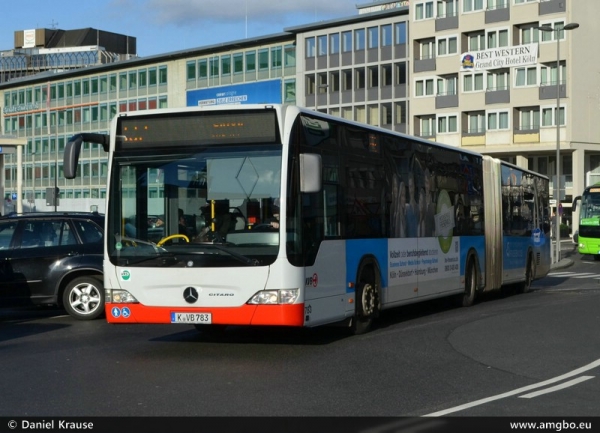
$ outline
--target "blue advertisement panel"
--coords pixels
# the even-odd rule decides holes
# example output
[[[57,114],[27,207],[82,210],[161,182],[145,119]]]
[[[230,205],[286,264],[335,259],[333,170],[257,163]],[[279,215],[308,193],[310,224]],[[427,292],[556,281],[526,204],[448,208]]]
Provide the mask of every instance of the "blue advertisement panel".
[[[187,92],[187,106],[206,106],[232,104],[278,104],[282,103],[282,84],[280,79],[271,80],[210,88],[207,89],[193,90]]]

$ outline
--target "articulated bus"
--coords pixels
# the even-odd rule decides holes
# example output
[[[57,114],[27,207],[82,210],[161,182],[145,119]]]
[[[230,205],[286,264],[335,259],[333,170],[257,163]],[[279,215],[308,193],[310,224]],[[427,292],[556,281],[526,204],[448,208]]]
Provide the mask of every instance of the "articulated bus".
[[[577,235],[578,250],[580,254],[593,256],[595,260],[600,260],[600,184],[596,184],[591,186],[586,187],[582,195],[574,198],[572,210],[575,211],[580,203],[579,224]]]
[[[307,327],[329,324],[345,325],[354,333],[366,332],[382,310],[440,297],[454,297],[460,305],[470,306],[478,294],[510,284],[526,292],[534,279],[547,275],[550,265],[549,178],[480,154],[292,106],[268,105],[240,105],[205,108],[190,107],[119,114],[112,120],[110,134],[81,133],[71,138],[65,150],[64,169],[66,178],[76,178],[82,142],[101,144],[109,155],[104,264],[106,317],[109,323],[189,324],[207,332],[233,325],[267,325]]]

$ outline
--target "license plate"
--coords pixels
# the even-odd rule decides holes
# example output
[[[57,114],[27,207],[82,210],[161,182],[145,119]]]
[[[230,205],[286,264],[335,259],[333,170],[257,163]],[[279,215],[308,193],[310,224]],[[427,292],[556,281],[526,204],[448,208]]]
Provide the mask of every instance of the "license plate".
[[[175,312],[171,312],[171,323],[201,324],[212,324],[212,317],[211,313],[193,313]]]

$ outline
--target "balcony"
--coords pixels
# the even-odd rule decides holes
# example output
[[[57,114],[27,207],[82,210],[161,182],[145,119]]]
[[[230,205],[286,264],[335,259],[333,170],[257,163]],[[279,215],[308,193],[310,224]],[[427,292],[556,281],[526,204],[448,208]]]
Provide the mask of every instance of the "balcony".
[[[460,28],[459,27],[458,15],[451,15],[447,16],[438,16],[435,22],[435,31],[437,32],[445,30],[456,29]]]
[[[503,3],[505,4],[499,5],[494,8],[486,10],[485,15],[485,23],[488,24],[506,21],[510,21],[510,10],[507,3]]]

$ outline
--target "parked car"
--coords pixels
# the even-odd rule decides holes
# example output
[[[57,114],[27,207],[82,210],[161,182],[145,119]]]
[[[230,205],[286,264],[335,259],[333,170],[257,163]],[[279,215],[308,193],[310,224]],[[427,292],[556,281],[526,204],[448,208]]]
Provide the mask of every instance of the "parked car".
[[[104,216],[98,213],[74,212],[57,212],[53,213],[37,213],[11,214],[0,218],[0,306],[43,305],[60,305],[73,317],[80,320],[89,320],[99,318],[104,313],[103,256],[103,238]]]

